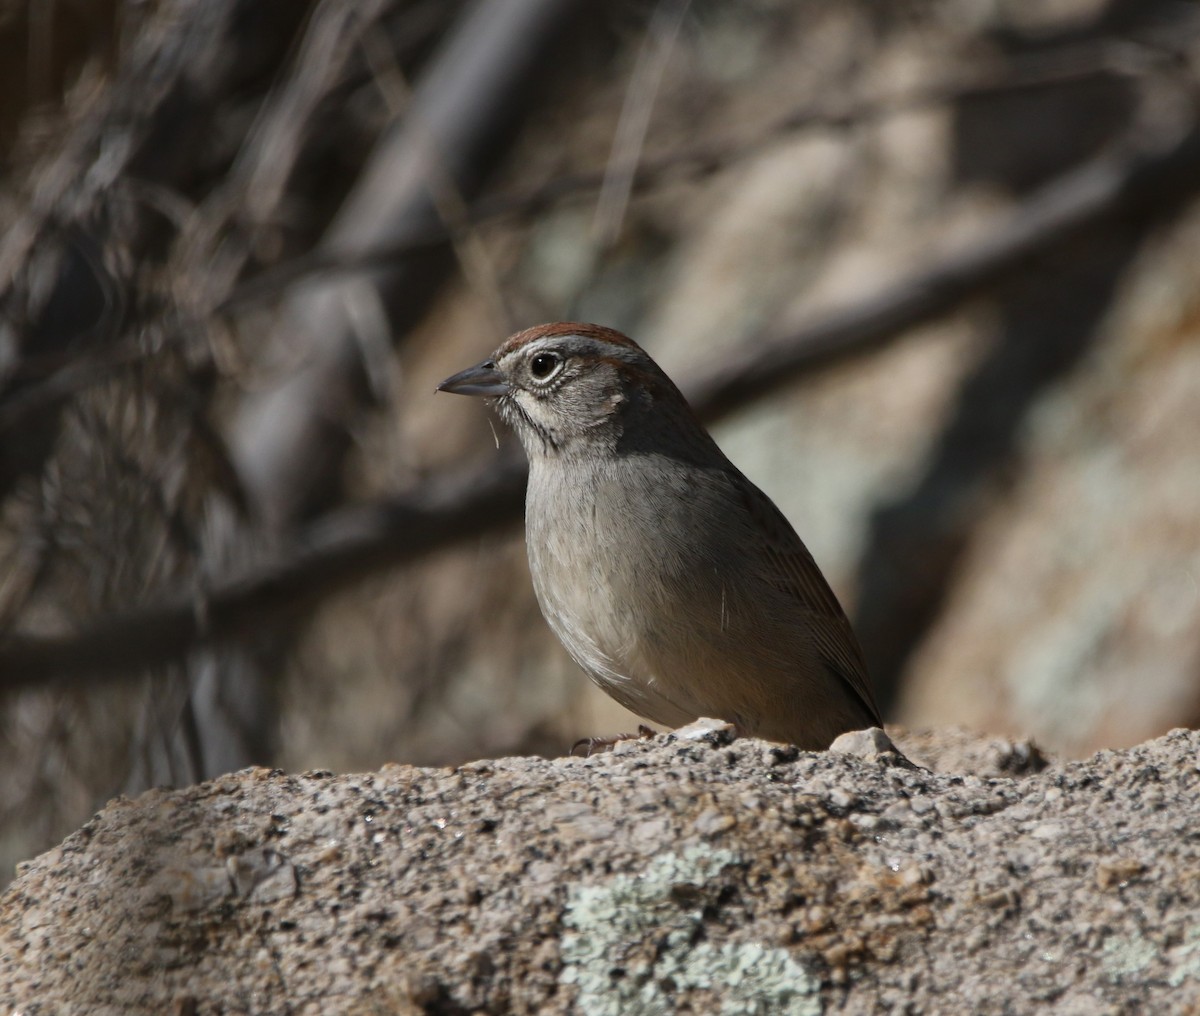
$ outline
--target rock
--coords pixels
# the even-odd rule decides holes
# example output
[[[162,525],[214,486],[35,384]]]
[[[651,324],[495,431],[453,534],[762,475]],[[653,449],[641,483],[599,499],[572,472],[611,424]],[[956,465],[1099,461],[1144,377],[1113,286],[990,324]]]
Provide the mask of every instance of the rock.
[[[891,736],[902,745],[907,756],[918,765],[940,772],[967,772],[982,776],[1021,776],[1039,773],[1050,764],[1050,758],[1031,740],[978,734],[956,727],[911,731],[896,725],[889,725]]]
[[[963,1012],[1053,1011],[1067,1013],[1188,1010],[1200,1004],[1200,846],[1192,834],[1199,781],[1200,733],[1178,730],[1154,742],[1016,778],[912,769],[845,753],[804,753],[751,739],[655,737],[588,759],[505,759],[440,770],[395,766],[357,776],[248,770],[190,788],[116,800],[61,845],[24,866],[0,903],[0,1010],[34,1016],[61,1013],[669,1013]]]
[[[900,754],[894,743],[886,732],[877,726],[865,729],[847,732],[837,737],[828,749],[833,752],[849,754],[866,759],[873,759],[888,753]]]

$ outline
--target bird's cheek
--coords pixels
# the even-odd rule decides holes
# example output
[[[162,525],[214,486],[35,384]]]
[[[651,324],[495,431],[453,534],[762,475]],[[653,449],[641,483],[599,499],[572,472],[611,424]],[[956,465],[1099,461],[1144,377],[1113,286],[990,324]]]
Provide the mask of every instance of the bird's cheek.
[[[530,419],[540,427],[550,427],[555,424],[558,416],[544,398],[528,396],[522,402],[522,408]]]

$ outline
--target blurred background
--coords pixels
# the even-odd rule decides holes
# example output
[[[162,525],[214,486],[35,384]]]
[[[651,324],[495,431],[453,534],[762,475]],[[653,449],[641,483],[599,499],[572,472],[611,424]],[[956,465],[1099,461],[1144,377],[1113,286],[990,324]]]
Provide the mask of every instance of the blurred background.
[[[641,342],[694,400],[724,449],[794,522],[854,619],[889,722],[1018,734],[1069,757],[1137,742],[1200,718],[1200,6],[1183,0],[637,0],[5,0],[0,3],[0,667],[0,872],[57,841],[111,796],[253,765],[340,771],[518,753],[563,754],[577,737],[632,729],[637,722],[592,688],[543,625],[529,584],[520,524],[522,461],[482,403],[433,393],[438,380],[481,359],[509,332],[543,321],[580,318],[619,327]]]

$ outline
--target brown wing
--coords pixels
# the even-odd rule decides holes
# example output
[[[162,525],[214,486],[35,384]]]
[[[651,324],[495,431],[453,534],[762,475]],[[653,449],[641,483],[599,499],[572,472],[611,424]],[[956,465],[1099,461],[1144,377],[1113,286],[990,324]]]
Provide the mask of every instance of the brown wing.
[[[863,653],[848,619],[812,556],[786,518],[768,497],[742,475],[738,474],[731,478],[764,540],[759,552],[769,569],[772,584],[794,600],[811,624],[813,639],[823,660],[851,689],[877,725],[883,726],[879,710],[875,701]]]

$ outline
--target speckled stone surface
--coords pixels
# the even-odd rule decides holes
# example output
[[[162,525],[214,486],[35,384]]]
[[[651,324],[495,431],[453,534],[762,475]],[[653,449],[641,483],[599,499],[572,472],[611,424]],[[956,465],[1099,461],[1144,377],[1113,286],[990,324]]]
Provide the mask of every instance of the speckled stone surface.
[[[1200,1005],[1200,809],[1199,734],[1179,731],[1145,745],[1013,778],[933,772],[898,765],[893,757],[803,753],[717,732],[697,741],[661,736],[588,759],[506,759],[439,771],[398,766],[355,776],[246,771],[181,791],[157,791],[111,804],[63,844],[24,866],[0,904],[0,1013],[55,1013],[586,1013],[1057,1012],[1082,1014],[1188,1010]],[[980,741],[1002,770],[1029,753]],[[937,754],[937,744],[898,741],[917,762]]]

